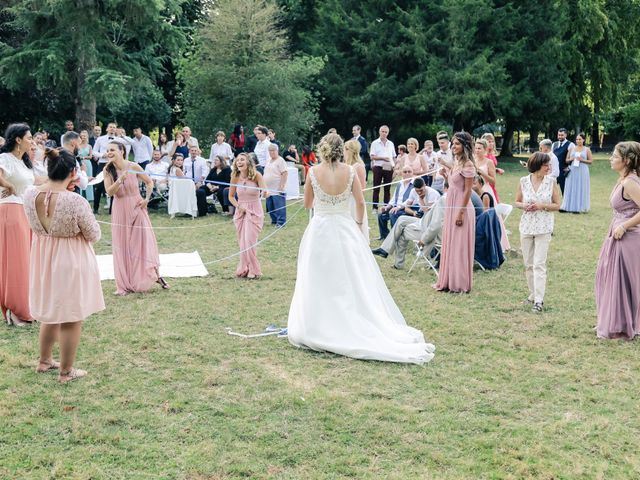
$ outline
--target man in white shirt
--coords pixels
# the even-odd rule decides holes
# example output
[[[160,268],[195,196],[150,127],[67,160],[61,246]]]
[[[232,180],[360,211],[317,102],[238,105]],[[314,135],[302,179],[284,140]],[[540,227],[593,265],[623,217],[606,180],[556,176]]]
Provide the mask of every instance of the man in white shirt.
[[[547,154],[551,160],[550,164],[551,166],[551,177],[552,175],[556,180],[560,174],[559,163],[557,156],[553,153],[552,148],[553,142],[549,139],[545,139],[540,142],[539,147],[540,152]]]
[[[576,145],[567,139],[568,131],[564,128],[560,128],[557,133],[558,140],[552,144],[552,150],[558,159],[559,165],[559,174],[557,178],[557,181],[562,193],[564,194],[564,189],[566,174],[569,170],[567,162],[568,151]],[[563,210],[559,211],[563,213]]]
[[[141,128],[137,127],[133,131],[134,136],[131,138],[127,136],[123,136],[123,140],[132,147],[135,162],[144,170],[149,162],[151,161],[153,153],[153,145],[150,138],[147,136],[142,134]]]
[[[446,207],[446,192],[428,210],[421,218],[406,216],[399,218],[380,248],[373,250],[372,253],[384,258],[395,252],[395,259],[393,267],[397,269],[403,269],[407,248],[410,242],[417,241],[423,250],[429,254],[435,245],[440,242]],[[421,192],[421,205],[428,202],[426,186],[422,188],[414,187],[414,189]]]
[[[219,155],[223,157],[229,165],[234,157],[233,150],[229,144],[225,142],[226,134],[222,131],[218,131],[216,134],[216,142],[211,146],[210,155],[208,160],[208,164],[209,168],[213,167],[215,157]]]
[[[373,141],[371,145],[370,152],[371,163],[373,174],[373,210],[378,212],[379,201],[380,185],[385,184],[383,188],[384,193],[383,202],[386,205],[390,199],[391,186],[389,185],[392,181],[393,175],[394,160],[396,156],[395,146],[388,138],[389,130],[388,126],[384,125],[379,128],[379,138]]]
[[[107,124],[106,131],[108,132],[104,135],[97,138],[93,148],[93,156],[97,163],[93,173],[95,177],[101,172],[108,161],[106,157],[108,144],[117,138],[117,122],[111,122]],[[94,186],[94,199],[93,210],[94,214],[98,214],[101,198],[105,194],[104,183],[100,182]]]
[[[268,129],[263,126],[257,126],[256,129],[256,136],[258,141],[255,147],[254,152],[258,159],[258,164],[257,169],[262,175],[264,172],[264,168],[269,158],[270,158],[268,149],[271,144],[268,138]]]
[[[436,154],[434,150],[434,143],[430,140],[426,140],[424,143],[424,147],[421,153],[425,159],[427,164],[427,171],[431,172],[435,169],[436,163]],[[435,174],[430,174],[432,175],[425,176],[427,186],[431,187],[432,185]]]
[[[435,160],[435,169],[437,169],[433,182],[431,186],[440,193],[442,194],[444,190],[444,178],[440,172],[441,168],[450,168],[453,164],[453,155],[450,146],[449,136],[447,132],[443,131],[439,131],[437,134],[437,140],[440,150],[436,153]]]
[[[186,126],[182,128],[182,133],[185,139],[186,145],[190,147],[193,146],[199,147],[199,144],[197,139],[191,135],[191,131],[190,127]]]
[[[64,134],[61,138],[63,148],[71,153],[75,156],[77,156],[80,140],[80,135],[72,130]],[[88,178],[86,172],[86,166],[82,164],[76,159],[76,170],[79,178],[74,182],[77,188],[76,193],[80,193],[80,190],[86,190],[88,183]]]
[[[148,163],[145,168],[145,172],[153,181],[156,189],[161,195],[168,189],[168,181],[167,177],[168,173],[167,166],[162,160],[162,154],[160,150],[154,150],[152,154],[152,161]]]
[[[62,146],[64,145],[63,138],[64,134],[68,132],[73,132],[74,130],[74,125],[73,121],[69,120],[68,119],[65,123],[65,132],[61,135],[60,140],[60,146]]]
[[[390,232],[386,222],[390,222],[392,227],[398,218],[405,214],[405,207],[413,189],[412,179],[413,175],[413,170],[411,166],[407,165],[401,170],[402,181],[397,184],[394,194],[390,201],[385,205],[381,206],[378,210],[378,223],[380,235],[379,240],[384,240]]]
[[[190,155],[184,161],[183,169],[185,177],[190,178],[195,182],[196,189],[203,185],[203,183],[208,174],[208,170],[205,159],[199,155],[200,151],[198,147],[194,145],[189,148]]]
[[[285,161],[279,154],[279,147],[275,144],[269,144],[268,151],[270,157],[265,166],[264,173],[264,181],[266,186],[269,191],[269,196],[266,201],[266,206],[271,218],[271,223],[278,228],[282,227],[286,222],[286,198],[285,193],[288,176],[287,166]]]

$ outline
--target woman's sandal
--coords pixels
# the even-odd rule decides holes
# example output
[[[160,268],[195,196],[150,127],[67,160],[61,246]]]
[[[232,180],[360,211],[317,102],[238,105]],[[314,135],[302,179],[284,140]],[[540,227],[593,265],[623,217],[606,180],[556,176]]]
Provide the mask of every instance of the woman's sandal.
[[[156,283],[160,284],[163,290],[164,289],[170,289],[170,287],[168,283],[162,278],[164,277],[159,277]]]
[[[83,377],[87,375],[87,371],[75,368],[71,368],[68,372],[64,373],[61,371],[57,380],[61,383],[66,383]]]
[[[54,370],[58,370],[60,366],[60,363],[55,361],[55,360],[50,361],[52,362],[44,361],[39,361],[39,365],[36,369],[36,373],[43,373]]]

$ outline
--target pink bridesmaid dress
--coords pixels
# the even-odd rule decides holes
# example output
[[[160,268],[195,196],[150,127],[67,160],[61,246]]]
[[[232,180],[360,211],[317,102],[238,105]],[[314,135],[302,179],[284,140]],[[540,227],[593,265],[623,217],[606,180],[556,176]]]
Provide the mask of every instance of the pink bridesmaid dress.
[[[435,286],[437,290],[456,292],[470,292],[472,285],[472,278],[475,244],[475,214],[473,205],[470,200],[466,206],[462,205],[464,194],[464,188],[465,178],[472,178],[477,174],[474,166],[470,165],[461,169],[456,166],[449,175],[449,184],[442,237],[442,247],[438,280]],[[456,225],[456,218],[461,208],[465,208],[465,215],[462,227]]]
[[[142,200],[139,190],[137,175],[128,174],[124,182],[116,192],[113,198],[112,217],[112,242],[114,269],[117,295],[123,295],[133,292],[146,292],[159,280],[159,255],[156,239],[148,213],[147,209],[139,207],[138,203]],[[125,172],[118,171],[119,176]]]
[[[626,232],[620,240],[613,239],[613,231],[621,224],[638,213],[640,209],[633,200],[626,200],[623,196],[623,186],[619,183],[611,194],[610,200],[614,213],[610,227],[601,249],[596,275],[595,293],[598,319],[597,328],[597,336],[604,338],[621,338],[632,339],[640,333],[640,226],[633,227]],[[636,176],[628,176],[630,180],[640,184],[640,179]]]
[[[92,314],[105,309],[98,265],[92,245],[100,239],[101,233],[88,202],[82,196],[72,192],[50,192],[32,188],[24,194],[24,207],[29,223],[34,234],[30,256],[30,307],[33,318],[42,323],[55,324],[83,321]],[[39,195],[45,195],[45,211],[49,210],[50,199],[55,195],[56,203],[51,214],[51,224],[47,232],[38,218],[35,202]]]
[[[241,212],[237,208],[234,217],[234,223],[236,227],[238,241],[241,252],[239,262],[236,271],[236,276],[242,277],[251,276],[259,276],[262,274],[260,264],[258,260],[255,245],[258,240],[259,234],[262,229],[264,220],[264,214],[260,197],[261,191],[256,188],[258,186],[256,182],[250,180],[246,180],[241,184],[251,188],[237,187],[237,192],[238,204],[245,210]]]

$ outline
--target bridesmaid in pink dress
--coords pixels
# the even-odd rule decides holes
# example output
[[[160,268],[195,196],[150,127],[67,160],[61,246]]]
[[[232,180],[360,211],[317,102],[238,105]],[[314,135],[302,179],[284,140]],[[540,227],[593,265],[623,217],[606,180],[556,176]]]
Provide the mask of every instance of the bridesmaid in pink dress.
[[[640,142],[622,142],[617,145],[610,160],[612,169],[616,171],[620,177],[611,195],[610,200],[614,213],[610,228],[601,250],[596,274],[597,336],[601,338],[622,338],[631,340],[640,333],[640,163]]]
[[[66,150],[47,149],[48,173],[49,180],[44,185],[27,190],[24,199],[24,208],[32,230],[34,234],[30,257],[30,309],[34,318],[41,323],[40,334],[40,359],[36,371],[40,373],[59,369],[59,381],[64,383],[85,376],[87,372],[73,367],[81,333],[82,322],[91,315],[105,308],[98,267],[92,244],[100,239],[100,228],[93,215],[89,203],[80,195],[68,190],[69,185],[76,180],[76,157]],[[60,347],[60,363],[53,360],[53,346],[58,339]]]
[[[146,292],[156,283],[160,284],[164,290],[170,287],[159,274],[159,255],[156,239],[148,213],[147,207],[153,188],[153,182],[147,175],[134,173],[143,171],[140,166],[124,159],[125,147],[121,142],[112,142],[107,147],[107,158],[109,162],[105,167],[104,181],[106,193],[113,199],[112,214],[112,243],[115,279],[117,288],[116,295],[126,295],[133,292]],[[143,199],[139,193],[138,179],[139,175],[147,185],[147,198]]]
[[[467,293],[471,290],[475,243],[475,214],[473,206],[470,200],[473,181],[476,171],[473,161],[473,139],[467,132],[459,132],[454,135],[452,142],[452,152],[454,156],[454,162],[448,175],[449,186],[443,227],[442,242],[442,247],[438,280],[434,287],[439,291],[462,292]]]
[[[261,191],[257,188],[266,189],[262,175],[256,171],[255,166],[244,153],[235,158],[232,168],[231,186],[229,192],[229,201],[235,208],[234,223],[236,227],[238,241],[241,252],[238,266],[236,270],[236,276],[251,279],[257,278],[262,274],[255,247],[259,234],[263,227],[264,215],[261,200]],[[268,192],[264,192],[264,197],[268,196]]]

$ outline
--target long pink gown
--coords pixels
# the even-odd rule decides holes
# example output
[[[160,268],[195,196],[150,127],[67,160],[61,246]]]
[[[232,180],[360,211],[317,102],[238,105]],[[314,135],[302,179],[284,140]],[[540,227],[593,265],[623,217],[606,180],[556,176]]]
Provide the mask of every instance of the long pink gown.
[[[258,260],[255,245],[258,240],[259,234],[262,229],[264,220],[264,214],[260,197],[261,191],[255,188],[246,188],[238,185],[237,190],[238,203],[245,210],[242,212],[237,208],[234,217],[234,221],[236,228],[239,247],[242,252],[240,255],[239,263],[236,270],[236,275],[241,277],[252,276],[259,276],[262,274],[260,264]],[[251,180],[247,180],[242,183],[248,187],[258,187],[257,183]]]
[[[444,290],[454,292],[470,292],[472,285],[472,278],[475,244],[475,213],[471,200],[463,207],[464,188],[465,178],[472,178],[477,174],[474,165],[468,165],[461,169],[456,166],[449,175],[449,184],[442,237],[442,247],[438,280],[435,286],[436,290]],[[456,218],[461,208],[465,208],[465,215],[462,227],[456,225]]]
[[[83,321],[91,315],[105,308],[98,266],[92,244],[100,239],[101,233],[88,201],[74,192],[50,192],[32,188],[24,194],[24,208],[32,230],[34,232],[30,257],[30,307],[33,318],[42,323],[55,324]],[[35,202],[39,194],[45,196],[45,207],[48,211],[48,203],[53,196],[57,197],[51,216],[51,224],[47,232],[38,218]]]
[[[597,328],[597,336],[605,338],[622,338],[633,339],[635,335],[640,334],[640,226],[633,227],[626,232],[620,240],[613,239],[613,231],[621,224],[638,213],[640,209],[633,200],[624,200],[623,195],[623,188],[620,183],[612,192],[610,200],[614,213],[610,227],[601,249],[596,275],[595,293],[598,319]],[[636,176],[630,176],[629,179],[640,184],[640,179]]]
[[[142,200],[139,190],[137,175],[128,174],[124,182],[116,192],[113,199],[112,216],[112,244],[114,268],[116,287],[116,294],[121,295],[133,292],[144,292],[149,290],[159,278],[159,255],[156,239],[148,213],[147,209],[139,207],[138,203]],[[118,171],[119,176],[125,172]]]

